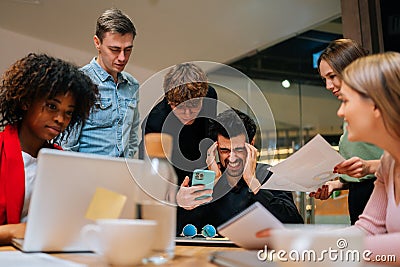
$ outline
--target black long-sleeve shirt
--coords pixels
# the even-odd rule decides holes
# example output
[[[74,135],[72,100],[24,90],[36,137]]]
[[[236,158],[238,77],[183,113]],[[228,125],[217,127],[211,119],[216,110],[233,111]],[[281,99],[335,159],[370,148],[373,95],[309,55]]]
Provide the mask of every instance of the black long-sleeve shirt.
[[[177,234],[179,235],[186,224],[190,223],[201,229],[205,224],[210,224],[216,227],[222,224],[254,203],[259,202],[273,214],[278,219],[283,223],[305,223],[299,212],[293,200],[292,193],[287,191],[261,189],[255,194],[250,190],[245,181],[241,178],[237,184],[233,187],[230,186],[224,174],[214,187],[213,194],[213,201],[186,212],[186,216],[182,216],[178,217],[177,228]],[[268,170],[270,165],[258,163],[256,170],[256,176],[261,184],[265,183],[272,173]]]
[[[171,162],[175,170],[178,177],[179,186],[187,175],[190,179],[194,169],[203,169],[207,167],[206,162],[206,151],[213,142],[209,137],[209,119],[215,119],[217,106],[217,94],[214,88],[209,85],[208,91],[206,96],[203,100],[203,106],[198,116],[191,125],[183,125],[174,114],[165,97],[157,104],[153,108],[145,119],[142,124],[142,135],[150,133],[165,133],[170,134],[173,138],[172,158]],[[143,137],[139,147],[139,159],[144,157]]]

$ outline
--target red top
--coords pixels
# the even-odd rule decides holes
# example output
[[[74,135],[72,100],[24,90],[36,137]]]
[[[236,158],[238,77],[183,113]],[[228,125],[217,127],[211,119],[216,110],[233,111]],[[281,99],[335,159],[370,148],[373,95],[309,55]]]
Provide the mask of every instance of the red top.
[[[17,126],[7,125],[2,133],[0,133],[0,225],[20,223],[22,209],[24,204],[25,184],[25,179],[24,164],[22,156],[22,151],[18,135],[18,131]],[[50,148],[62,149],[59,145],[51,145]]]

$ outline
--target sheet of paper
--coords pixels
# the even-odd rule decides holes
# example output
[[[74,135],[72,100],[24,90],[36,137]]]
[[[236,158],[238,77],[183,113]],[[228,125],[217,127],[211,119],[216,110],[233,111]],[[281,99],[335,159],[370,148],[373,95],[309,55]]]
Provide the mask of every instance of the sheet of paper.
[[[296,152],[285,160],[270,168],[273,174],[265,184],[261,187],[265,189],[272,189],[293,191],[308,192],[314,191],[317,189],[327,181],[336,177],[337,175],[332,172],[335,165],[345,160],[338,152],[334,150],[324,138],[318,134],[311,140]]]
[[[24,266],[35,267],[87,267],[87,265],[73,262],[66,260],[57,258],[44,253],[25,253],[18,251],[2,251],[0,254],[0,260],[1,266],[14,267],[20,267]]]
[[[125,195],[119,194],[115,192],[98,187],[95,192],[90,203],[85,217],[89,219],[95,220],[100,219],[115,219],[119,218],[127,198]]]
[[[217,227],[219,233],[223,236],[227,237],[237,245],[247,249],[261,249],[270,242],[270,237],[260,238],[256,238],[256,233],[261,230],[269,228],[274,229],[280,229],[285,228],[283,224],[263,206],[258,202],[256,202],[223,224]]]

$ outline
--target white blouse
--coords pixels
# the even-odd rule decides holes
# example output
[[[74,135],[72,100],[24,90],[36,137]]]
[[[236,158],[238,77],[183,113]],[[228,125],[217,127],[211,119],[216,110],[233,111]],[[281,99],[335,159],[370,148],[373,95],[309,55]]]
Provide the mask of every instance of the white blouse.
[[[22,212],[21,217],[21,222],[26,222],[27,220],[28,211],[33,188],[36,175],[37,162],[37,158],[35,158],[28,154],[29,153],[22,152],[23,162],[24,162],[25,178],[25,192],[24,203]]]

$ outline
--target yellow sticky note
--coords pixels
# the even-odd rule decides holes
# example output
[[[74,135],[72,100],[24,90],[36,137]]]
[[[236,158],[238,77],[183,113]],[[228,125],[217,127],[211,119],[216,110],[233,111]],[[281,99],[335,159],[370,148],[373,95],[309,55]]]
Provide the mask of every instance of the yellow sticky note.
[[[114,219],[119,218],[122,210],[127,199],[128,198],[124,195],[108,190],[104,188],[97,188],[93,196],[86,213],[85,217],[92,220],[101,219]]]

